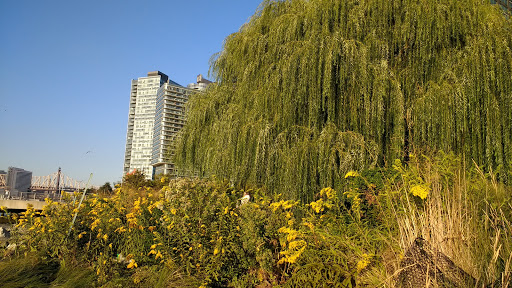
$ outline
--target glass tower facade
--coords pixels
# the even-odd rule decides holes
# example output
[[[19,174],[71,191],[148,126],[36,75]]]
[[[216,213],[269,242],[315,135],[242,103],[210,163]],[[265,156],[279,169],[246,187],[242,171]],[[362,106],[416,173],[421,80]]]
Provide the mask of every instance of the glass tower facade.
[[[168,76],[161,72],[156,71],[148,73],[147,77],[142,77],[132,81],[131,88],[127,134],[124,167],[125,174],[134,170],[140,171],[144,173],[149,180],[152,176],[152,169],[151,162],[153,138],[157,92],[162,85],[168,81]]]
[[[171,161],[174,139],[185,123],[185,105],[191,95],[203,89],[191,88],[186,88],[171,80],[161,71],[148,72],[147,77],[142,77],[132,81],[131,88],[124,167],[124,174],[137,170],[143,172],[147,179],[152,179],[155,175],[164,174],[173,177],[177,176],[174,165]],[[198,84],[206,81],[210,82],[202,77]]]
[[[152,164],[154,168],[153,175],[165,174],[173,177],[177,176],[174,165],[171,161],[171,157],[174,151],[174,141],[177,134],[185,124],[185,112],[184,107],[189,97],[194,91],[194,90],[183,87],[171,81],[161,86],[157,93],[155,119],[153,137]]]

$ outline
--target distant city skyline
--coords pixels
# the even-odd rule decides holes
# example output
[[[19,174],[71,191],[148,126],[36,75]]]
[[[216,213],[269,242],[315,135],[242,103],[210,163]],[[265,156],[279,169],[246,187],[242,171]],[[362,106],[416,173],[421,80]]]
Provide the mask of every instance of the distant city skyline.
[[[45,176],[54,173],[62,166],[62,172],[74,179],[86,182],[90,173],[94,174],[92,184],[98,186],[106,182],[118,182],[122,179],[131,81],[150,71],[165,71],[169,78],[184,86],[194,82],[198,74],[208,75],[209,61],[214,54],[221,51],[224,39],[230,34],[236,32],[256,11],[261,1],[179,1],[175,2],[149,1],[90,1],[86,2],[64,1],[4,1],[0,2],[0,34],[2,41],[0,48],[0,123],[0,170],[6,170],[11,166],[32,171],[34,176]]]

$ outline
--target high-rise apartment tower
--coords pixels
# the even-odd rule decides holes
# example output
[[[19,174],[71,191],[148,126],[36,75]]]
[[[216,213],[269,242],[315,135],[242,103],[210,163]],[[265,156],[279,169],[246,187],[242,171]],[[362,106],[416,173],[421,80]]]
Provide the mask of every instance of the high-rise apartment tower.
[[[196,87],[186,88],[173,81],[166,75],[160,71],[148,72],[147,77],[142,77],[132,81],[130,99],[124,167],[124,174],[137,170],[143,172],[148,180],[159,174],[165,174],[176,175],[174,166],[170,159],[172,152],[174,138],[185,123],[185,114],[184,107],[190,95],[204,89],[210,82],[199,75],[197,82]]]
[[[153,167],[153,175],[166,174],[164,175],[177,176],[175,168],[170,158],[174,150],[173,144],[178,132],[185,125],[185,112],[184,107],[190,95],[196,91],[181,86],[170,81],[165,83],[158,89],[157,94],[153,139],[151,163]]]
[[[157,92],[161,85],[168,81],[168,76],[158,71],[148,73],[147,77],[141,77],[136,80],[132,80],[131,87],[128,124],[124,166],[124,174],[136,170],[143,172],[149,179],[152,175],[151,156],[153,140],[153,134],[155,110]]]

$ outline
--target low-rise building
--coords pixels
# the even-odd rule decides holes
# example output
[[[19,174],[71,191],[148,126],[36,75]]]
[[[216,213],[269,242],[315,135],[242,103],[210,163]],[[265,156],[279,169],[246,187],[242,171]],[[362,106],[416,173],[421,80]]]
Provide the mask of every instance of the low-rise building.
[[[32,178],[32,171],[27,171],[23,169],[14,167],[9,167],[8,170],[6,184],[6,188],[10,193],[10,197],[18,197],[21,192],[26,192],[30,190]]]

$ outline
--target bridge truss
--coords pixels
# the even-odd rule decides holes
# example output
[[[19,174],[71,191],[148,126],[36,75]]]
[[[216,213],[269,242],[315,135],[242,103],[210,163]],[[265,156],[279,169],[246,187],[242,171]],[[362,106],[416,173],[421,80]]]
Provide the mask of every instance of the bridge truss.
[[[36,176],[32,177],[32,181],[31,188],[32,191],[55,191],[59,190],[70,191],[77,191],[86,187],[83,181],[78,181],[73,179],[69,177],[64,174],[57,172],[46,176]]]
[[[59,172],[54,173],[46,176],[33,176],[31,183],[31,191],[49,191],[47,192],[56,191],[67,191],[71,192],[80,190],[85,188],[85,183],[82,181],[78,181],[71,178]],[[0,189],[7,189],[7,175],[3,174],[0,174]]]

